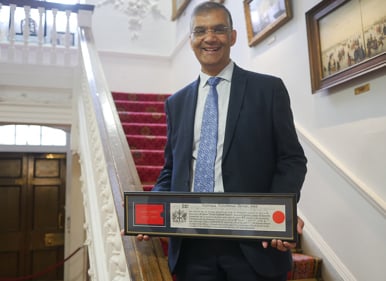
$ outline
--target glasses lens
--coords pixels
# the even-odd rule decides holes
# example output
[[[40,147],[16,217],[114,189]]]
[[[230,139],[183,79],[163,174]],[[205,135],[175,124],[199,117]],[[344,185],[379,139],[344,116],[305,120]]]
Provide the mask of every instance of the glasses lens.
[[[222,35],[227,33],[229,29],[229,27],[225,26],[217,26],[212,29],[206,28],[195,28],[192,32],[193,35],[194,33],[194,36],[199,37],[205,36],[207,33],[211,32],[217,35]]]
[[[219,27],[215,27],[213,30],[214,33],[217,34],[225,34],[227,32],[228,28],[229,27],[223,26],[217,26]]]

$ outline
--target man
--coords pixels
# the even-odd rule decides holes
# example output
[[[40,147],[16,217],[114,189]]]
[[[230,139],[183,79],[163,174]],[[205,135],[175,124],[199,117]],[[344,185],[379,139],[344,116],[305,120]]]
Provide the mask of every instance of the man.
[[[221,4],[214,2],[205,2],[195,8],[191,21],[191,46],[201,66],[201,72],[198,79],[170,97],[165,104],[168,128],[164,167],[153,190],[158,191],[186,192],[195,191],[194,183],[197,179],[198,153],[200,141],[203,137],[200,132],[204,113],[204,104],[210,88],[207,83],[209,77],[221,77],[220,81],[216,87],[218,94],[218,135],[214,177],[214,192],[261,193],[295,193],[299,198],[306,171],[306,158],[297,138],[287,90],[279,78],[246,71],[238,67],[230,58],[230,50],[236,41],[236,34],[229,11]],[[291,255],[289,250],[296,244],[277,240],[263,242],[214,239],[178,238],[170,237],[168,256],[170,269],[175,274],[178,281],[283,281],[291,267]],[[137,235],[138,240],[149,240],[148,235]]]

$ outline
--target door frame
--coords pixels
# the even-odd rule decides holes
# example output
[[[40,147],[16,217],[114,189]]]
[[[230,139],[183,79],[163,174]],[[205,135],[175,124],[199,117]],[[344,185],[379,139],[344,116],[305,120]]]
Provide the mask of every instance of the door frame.
[[[84,198],[80,193],[81,188],[80,175],[80,166],[78,166],[79,157],[71,152],[70,141],[71,137],[70,132],[70,127],[55,126],[44,124],[39,124],[41,125],[60,129],[66,132],[66,146],[48,146],[8,145],[0,145],[0,152],[35,153],[61,153],[66,154],[66,181],[65,188],[66,192],[65,197],[65,210],[66,208],[64,225],[65,229],[64,234],[65,238],[64,249],[64,259],[70,255],[79,247],[83,245],[86,238],[84,231],[79,232],[75,230],[84,228],[84,213],[83,202],[74,202],[73,198]],[[78,281],[87,280],[87,251],[85,246],[82,251],[73,257],[64,264],[64,280],[69,280]],[[83,219],[79,220],[79,214],[82,214]],[[72,213],[76,219],[72,219]],[[73,174],[78,177],[74,179]]]

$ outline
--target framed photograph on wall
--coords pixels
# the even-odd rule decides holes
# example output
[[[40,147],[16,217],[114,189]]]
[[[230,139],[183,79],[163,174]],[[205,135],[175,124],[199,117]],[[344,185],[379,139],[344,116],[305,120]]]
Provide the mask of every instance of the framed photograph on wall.
[[[188,5],[190,1],[191,0],[172,0],[172,18],[173,22],[175,20],[181,15]]]
[[[75,46],[74,33],[70,33],[66,34],[66,32],[57,32],[57,37],[56,42],[58,46],[67,46],[66,43],[67,43],[66,40],[68,40],[68,46]],[[67,37],[68,35],[68,39]]]
[[[25,30],[28,30],[29,36],[36,37],[38,36],[39,30],[41,30],[43,38],[46,34],[46,12],[44,12],[40,15],[38,9],[31,9],[29,14],[29,18],[26,20],[25,12],[23,7],[16,7],[14,15],[14,27],[15,35],[20,37],[20,35],[24,35]],[[9,27],[11,27],[11,20],[12,18],[10,14],[9,20],[10,18]]]
[[[244,8],[247,31],[248,41],[249,46],[251,47],[257,44],[266,38],[292,18],[291,0],[244,0]]]
[[[386,66],[386,10],[379,8],[385,5],[384,0],[369,0],[365,1],[355,0],[329,0],[321,2],[310,10],[306,12],[306,19],[311,78],[312,93],[316,93],[320,90],[329,88],[343,83],[382,67]]]

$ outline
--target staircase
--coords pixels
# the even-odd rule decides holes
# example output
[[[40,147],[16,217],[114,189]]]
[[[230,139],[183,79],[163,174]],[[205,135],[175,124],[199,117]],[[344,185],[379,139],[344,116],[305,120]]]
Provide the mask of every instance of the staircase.
[[[166,117],[164,113],[164,102],[169,95],[165,94],[118,93],[117,91],[112,93],[129,146],[131,150],[144,191],[150,191],[157,179],[164,163],[163,153],[166,142]],[[288,280],[307,281],[321,281],[321,267],[322,259],[302,253],[301,245],[299,244],[297,249],[293,251],[293,268],[288,274]],[[165,253],[167,254],[167,240],[162,239]]]
[[[150,191],[157,179],[164,163],[163,153],[166,142],[166,117],[164,113],[164,102],[169,95],[165,94],[149,94],[121,93],[113,92],[112,94],[131,151],[144,191]]]

